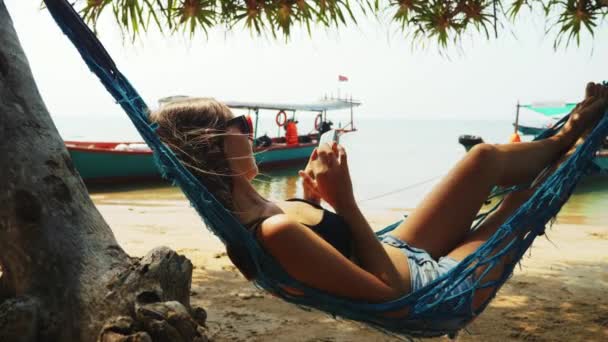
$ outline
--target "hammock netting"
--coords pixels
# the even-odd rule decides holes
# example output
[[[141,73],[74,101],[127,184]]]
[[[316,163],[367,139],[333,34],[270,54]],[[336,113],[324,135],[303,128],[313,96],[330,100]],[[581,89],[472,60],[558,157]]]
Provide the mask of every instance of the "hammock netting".
[[[285,300],[305,308],[314,308],[332,315],[366,323],[383,331],[409,337],[427,337],[455,334],[482,312],[499,289],[511,275],[514,268],[537,236],[543,234],[546,226],[557,214],[574,189],[576,184],[592,167],[592,161],[608,131],[608,115],[605,115],[583,144],[540,185],[530,199],[517,210],[497,231],[491,238],[449,272],[425,287],[395,300],[382,303],[373,303],[336,296],[305,285],[294,279],[262,248],[254,236],[228,211],[208,191],[180,162],[169,148],[163,144],[155,132],[155,125],[148,122],[148,107],[127,79],[119,70],[103,46],[69,3],[64,0],[45,0],[48,9],[57,23],[78,50],[85,62],[127,114],[145,141],[154,152],[154,158],[164,177],[179,185],[210,230],[221,239],[224,244],[244,251],[257,268],[256,285]],[[469,305],[477,290],[485,288],[493,292],[484,303],[474,309]],[[490,281],[488,275],[505,255],[512,261],[505,265],[500,276]],[[537,139],[543,139],[555,134],[569,117],[565,116],[555,127],[542,133]],[[457,293],[451,292],[469,277],[474,278],[473,285]],[[401,223],[397,222],[375,233],[379,235],[389,232]],[[472,230],[487,216],[487,212],[481,215]]]

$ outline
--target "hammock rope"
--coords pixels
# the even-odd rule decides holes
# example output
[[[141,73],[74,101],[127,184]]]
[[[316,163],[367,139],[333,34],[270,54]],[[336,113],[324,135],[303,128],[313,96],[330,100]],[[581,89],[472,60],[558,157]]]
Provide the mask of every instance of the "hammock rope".
[[[604,117],[577,151],[541,184],[529,200],[524,204],[475,252],[467,257],[448,273],[421,289],[394,300],[382,303],[372,303],[335,296],[307,286],[290,277],[271,256],[264,251],[253,236],[213,196],[180,162],[169,148],[161,142],[155,131],[155,125],[148,122],[148,107],[127,79],[119,70],[103,46],[78,14],[66,0],[44,0],[47,8],[59,26],[72,42],[88,66],[127,114],[145,141],[154,152],[154,158],[163,176],[179,185],[208,228],[228,246],[241,248],[251,260],[257,269],[256,285],[283,299],[302,307],[318,309],[333,315],[363,322],[381,330],[411,337],[425,337],[455,334],[484,310],[498,290],[511,275],[514,268],[537,236],[543,234],[546,225],[559,211],[574,189],[577,182],[590,170],[594,156],[608,132],[608,114]],[[492,294],[476,311],[469,307],[477,289],[492,288]],[[505,265],[501,276],[494,280],[485,279],[505,255],[511,257],[513,262]],[[474,285],[458,293],[449,294],[469,277],[473,277]],[[568,117],[564,117],[556,127],[546,130],[537,139],[549,137],[556,133]],[[375,233],[379,236],[389,232],[397,227],[402,220]],[[486,217],[486,213],[479,215],[477,224]]]

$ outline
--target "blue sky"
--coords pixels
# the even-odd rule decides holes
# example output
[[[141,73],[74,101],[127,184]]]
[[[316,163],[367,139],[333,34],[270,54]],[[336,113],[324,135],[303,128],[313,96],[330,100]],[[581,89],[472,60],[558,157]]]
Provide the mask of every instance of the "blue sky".
[[[154,105],[159,97],[178,94],[216,97],[220,99],[285,102],[314,100],[326,94],[336,95],[338,87],[337,76],[341,74],[349,77],[349,82],[342,83],[340,91],[363,101],[364,105],[358,112],[359,116],[440,119],[474,118],[479,119],[512,119],[516,101],[558,100],[578,101],[588,80],[608,80],[608,43],[605,24],[593,39],[585,35],[581,46],[553,51],[553,35],[544,36],[545,24],[543,17],[527,14],[514,24],[501,30],[500,37],[489,41],[474,33],[465,38],[460,48],[452,48],[443,56],[434,48],[412,48],[411,42],[390,24],[374,19],[361,19],[359,24],[336,30],[314,29],[312,37],[297,29],[290,41],[261,38],[239,29],[227,32],[222,27],[211,31],[208,38],[200,35],[191,40],[184,36],[164,37],[156,33],[150,33],[133,44],[124,41],[108,14],[99,27],[102,41],[123,71],[150,105]],[[122,115],[120,109],[85,67],[74,49],[52,21],[48,13],[39,9],[39,1],[5,0],[47,106],[53,116],[81,116],[92,115],[112,117]]]

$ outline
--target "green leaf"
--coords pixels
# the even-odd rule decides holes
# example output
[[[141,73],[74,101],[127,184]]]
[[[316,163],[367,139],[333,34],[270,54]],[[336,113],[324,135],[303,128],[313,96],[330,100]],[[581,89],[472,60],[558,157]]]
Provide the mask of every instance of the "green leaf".
[[[179,29],[192,35],[198,30],[208,33],[209,28],[222,24],[228,29],[234,29],[241,21],[246,29],[258,34],[269,33],[276,39],[278,31],[287,39],[295,26],[302,26],[311,36],[313,25],[338,28],[344,25],[357,25],[358,18],[388,13],[404,35],[417,44],[424,45],[432,40],[444,49],[460,41],[462,36],[471,32],[478,32],[486,39],[491,39],[492,30],[498,36],[498,28],[505,21],[513,22],[523,13],[523,9],[542,13],[547,19],[549,28],[545,34],[554,36],[554,47],[573,42],[581,43],[581,29],[594,37],[595,31],[608,17],[608,6],[604,4],[605,0],[514,0],[510,1],[488,0],[391,0],[381,2],[377,0],[168,0],[102,0],[98,3],[86,0],[74,0],[81,15],[94,31],[102,13],[111,5],[113,16],[124,35],[128,35],[135,39],[142,31],[146,33],[151,21],[163,32],[165,27],[173,34]],[[184,12],[185,5],[197,7],[194,14]],[[280,9],[289,6],[288,14]],[[581,7],[585,15],[580,15]]]

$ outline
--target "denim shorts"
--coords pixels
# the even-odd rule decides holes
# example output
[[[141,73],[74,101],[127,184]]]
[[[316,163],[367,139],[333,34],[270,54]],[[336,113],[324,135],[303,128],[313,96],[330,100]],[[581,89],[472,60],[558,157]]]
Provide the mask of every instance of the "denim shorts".
[[[422,249],[411,246],[405,242],[389,234],[384,234],[378,238],[381,242],[400,249],[407,256],[411,282],[411,292],[415,292],[426,286],[438,278],[452,270],[459,262],[451,257],[442,257],[437,261],[432,258],[429,253]],[[472,300],[467,292],[474,286],[472,278],[467,278],[449,291],[448,296],[466,293],[464,296],[452,300],[448,300],[439,306],[438,310],[443,311],[445,314],[457,316],[464,318],[472,315]],[[442,292],[438,296],[446,293]]]

